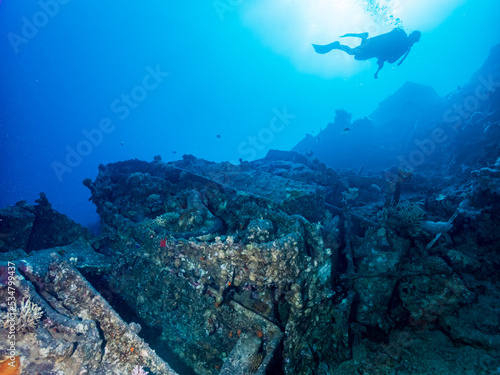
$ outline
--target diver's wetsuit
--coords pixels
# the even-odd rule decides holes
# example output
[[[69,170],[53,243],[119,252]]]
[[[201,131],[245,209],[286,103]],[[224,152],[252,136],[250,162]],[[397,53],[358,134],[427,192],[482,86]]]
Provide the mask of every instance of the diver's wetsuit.
[[[340,45],[338,49],[343,50],[349,54],[354,56],[355,60],[366,60],[372,58],[376,58],[392,63],[396,62],[401,57],[409,50],[411,44],[405,31],[401,29],[393,29],[391,32],[370,38],[366,39],[357,47],[351,49],[349,47]],[[350,51],[346,50],[341,47],[347,47]]]

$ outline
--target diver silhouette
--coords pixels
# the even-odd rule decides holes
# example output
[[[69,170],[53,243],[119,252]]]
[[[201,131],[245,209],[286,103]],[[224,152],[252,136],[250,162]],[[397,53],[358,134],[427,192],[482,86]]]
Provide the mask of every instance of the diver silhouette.
[[[341,50],[352,56],[357,60],[367,60],[373,58],[377,58],[378,69],[374,76],[377,80],[379,71],[383,68],[385,62],[393,63],[403,56],[403,58],[399,61],[398,66],[405,60],[413,45],[420,40],[421,34],[419,31],[414,31],[408,36],[404,30],[400,28],[395,28],[390,32],[370,38],[368,33],[349,33],[341,36],[341,38],[348,37],[356,37],[361,38],[361,44],[354,48],[342,44],[338,41],[325,45],[320,45],[312,44],[316,52],[320,54],[324,54],[336,49]]]

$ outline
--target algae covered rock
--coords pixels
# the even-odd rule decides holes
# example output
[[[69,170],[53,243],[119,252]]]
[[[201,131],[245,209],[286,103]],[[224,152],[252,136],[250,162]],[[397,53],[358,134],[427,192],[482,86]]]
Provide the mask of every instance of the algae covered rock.
[[[53,209],[45,194],[42,192],[39,199],[36,200],[36,205],[32,206],[23,201],[19,202],[14,206],[0,210],[0,251],[9,251],[17,249],[21,249],[27,252],[67,245],[80,239],[90,239],[90,235],[89,231],[79,224],[62,214]]]
[[[33,225],[36,217],[34,213],[34,208],[22,201],[11,207],[0,209],[0,252],[8,251],[18,249],[26,250],[28,246]]]
[[[30,300],[31,312],[27,316],[41,312],[41,319],[33,319],[30,329],[16,332],[15,349],[9,353],[7,347],[1,349],[0,355],[17,358],[17,365],[22,374],[50,373],[79,374],[83,373],[102,374],[118,374],[131,373],[133,368],[139,365],[147,367],[158,374],[175,375],[174,371],[156,355],[142,339],[137,336],[135,326],[126,324],[75,268],[60,258],[56,253],[38,252],[22,261],[0,265],[8,268],[12,281],[8,287],[0,287],[0,294],[6,302],[9,295],[18,300]],[[6,306],[0,305],[0,314],[5,327],[10,327],[12,317],[7,314]],[[0,328],[0,337],[7,342],[9,331]],[[18,308],[23,309],[26,304],[20,304]]]

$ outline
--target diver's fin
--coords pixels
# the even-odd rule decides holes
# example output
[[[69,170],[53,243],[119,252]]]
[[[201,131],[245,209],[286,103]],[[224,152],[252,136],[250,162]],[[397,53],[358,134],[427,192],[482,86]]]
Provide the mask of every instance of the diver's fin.
[[[339,48],[337,47],[341,44],[337,41],[326,45],[320,45],[312,44],[313,47],[316,52],[320,54],[325,54],[329,52],[334,49]]]
[[[341,38],[348,37],[357,37],[363,39],[367,39],[369,35],[368,31],[363,33],[348,33],[341,36],[340,36]]]

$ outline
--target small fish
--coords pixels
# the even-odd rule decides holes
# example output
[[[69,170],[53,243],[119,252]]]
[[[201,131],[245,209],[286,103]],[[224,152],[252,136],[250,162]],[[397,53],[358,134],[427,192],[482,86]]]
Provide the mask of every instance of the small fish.
[[[218,134],[215,136],[220,139],[222,137],[220,136],[222,135]]]
[[[176,154],[178,152],[176,151],[172,151],[173,154]]]
[[[166,243],[167,237],[164,237],[166,238],[160,240],[160,247],[166,247]]]
[[[349,128],[345,128],[339,133],[342,134],[346,134],[350,132],[352,130]]]
[[[447,197],[443,194],[438,194],[435,199],[437,201],[441,201],[445,199]]]
[[[120,142],[121,147],[122,146],[124,145],[124,141],[122,139]]]

